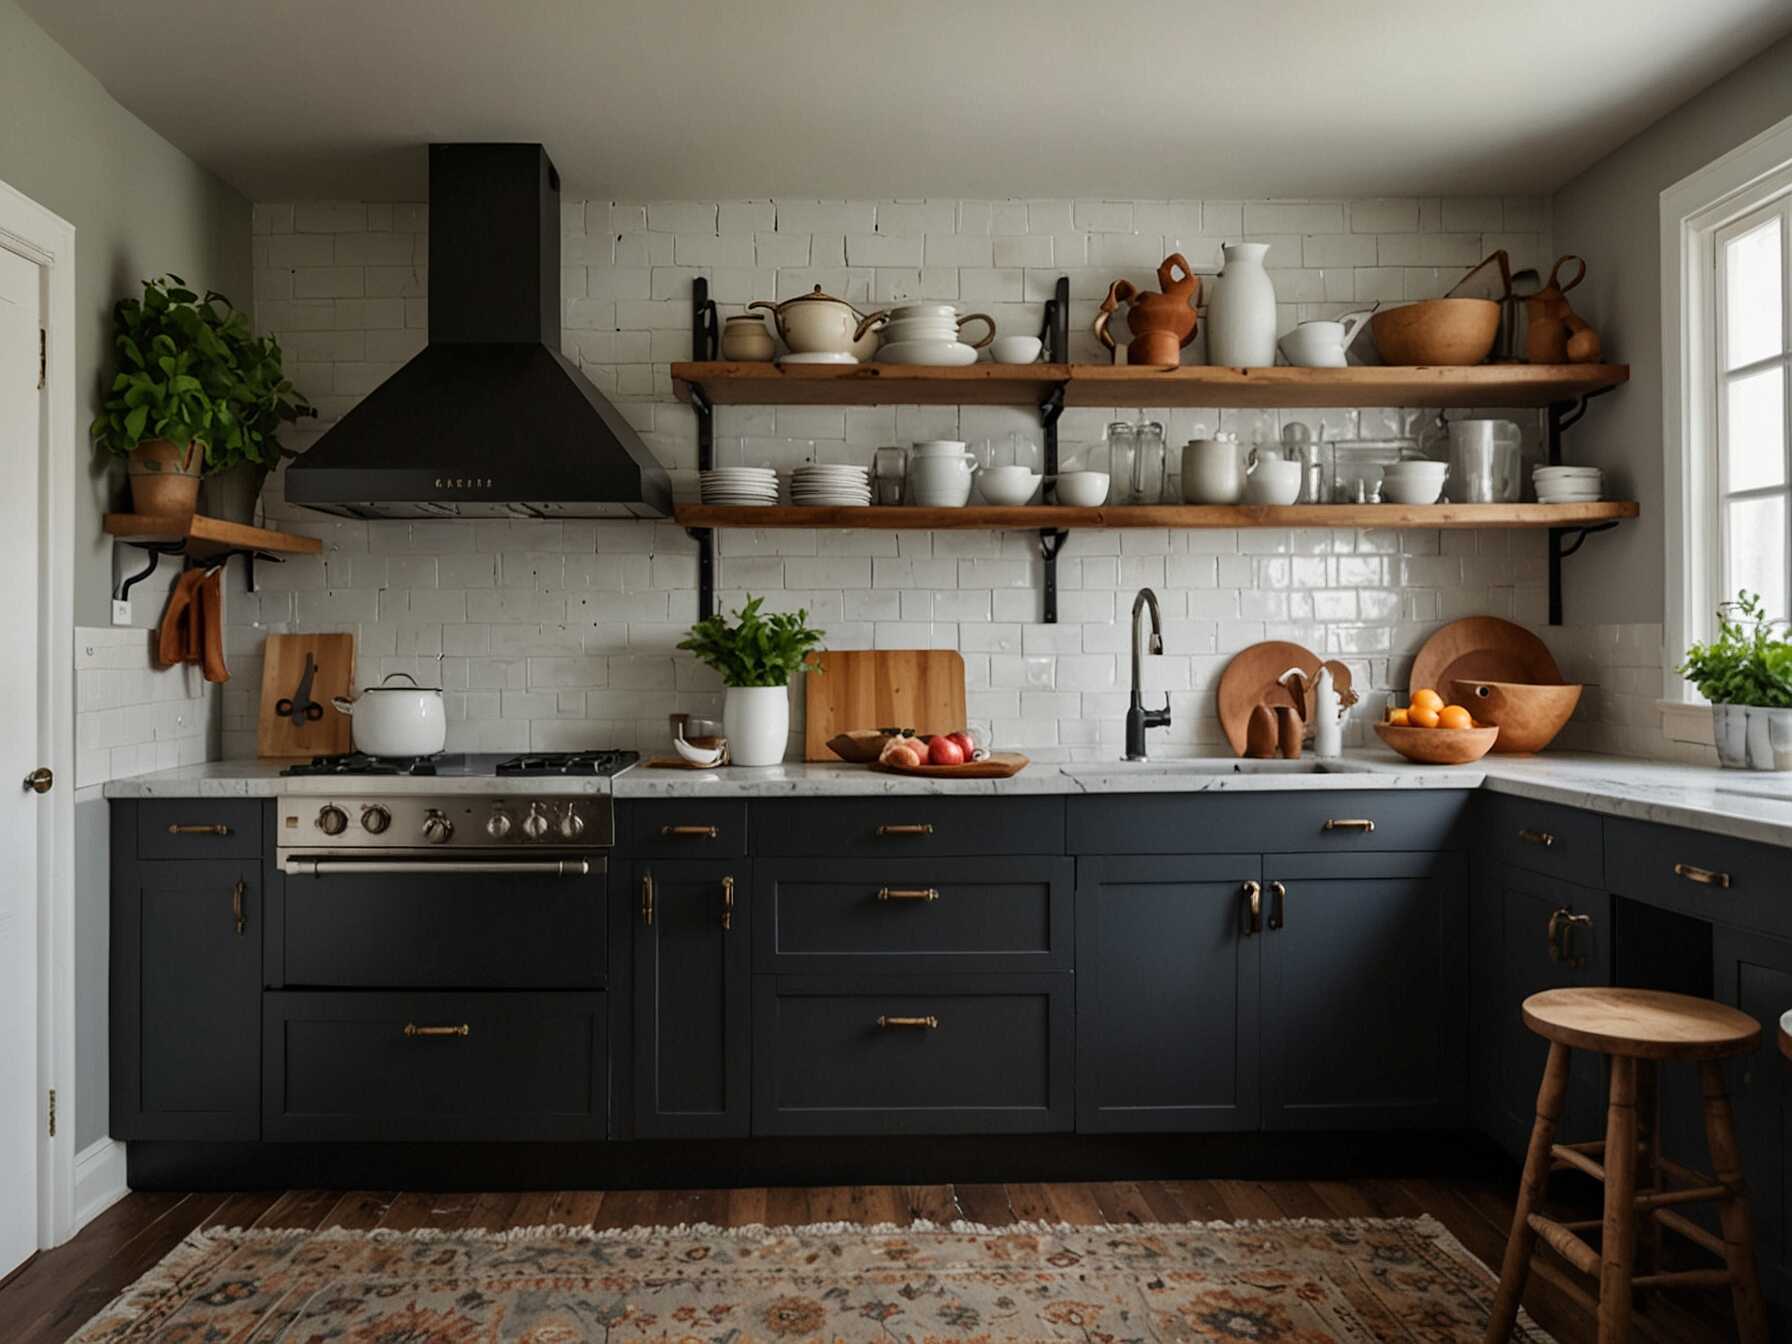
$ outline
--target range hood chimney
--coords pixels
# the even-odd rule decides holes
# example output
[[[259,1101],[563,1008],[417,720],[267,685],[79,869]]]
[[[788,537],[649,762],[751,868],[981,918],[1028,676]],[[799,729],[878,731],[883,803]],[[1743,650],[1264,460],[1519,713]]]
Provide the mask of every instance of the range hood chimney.
[[[560,350],[560,178],[539,144],[437,144],[429,146],[429,322],[427,347],[366,397],[285,471],[286,500],[327,513],[364,518],[492,517],[666,517],[672,512],[669,479],[634,429]]]

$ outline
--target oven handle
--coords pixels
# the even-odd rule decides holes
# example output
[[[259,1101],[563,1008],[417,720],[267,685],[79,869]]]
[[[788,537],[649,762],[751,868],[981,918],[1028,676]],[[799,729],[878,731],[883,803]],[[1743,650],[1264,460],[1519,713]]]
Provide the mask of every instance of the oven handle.
[[[289,876],[376,875],[519,875],[579,877],[606,870],[606,860],[570,859],[411,860],[407,859],[342,859],[289,856],[282,861],[282,871]]]

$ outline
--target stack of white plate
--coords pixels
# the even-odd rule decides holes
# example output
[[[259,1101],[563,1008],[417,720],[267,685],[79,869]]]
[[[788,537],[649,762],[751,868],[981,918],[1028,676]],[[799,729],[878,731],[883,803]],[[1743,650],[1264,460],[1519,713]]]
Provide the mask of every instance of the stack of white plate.
[[[704,504],[739,506],[769,506],[778,504],[779,491],[777,472],[771,468],[740,467],[736,468],[718,468],[701,473],[700,481],[701,499]]]
[[[871,491],[867,469],[855,466],[817,464],[797,468],[792,475],[791,491],[793,502],[800,506],[859,506],[871,504]]]
[[[1545,466],[1534,469],[1533,481],[1538,501],[1542,503],[1578,503],[1599,501],[1603,495],[1602,470],[1596,467],[1572,466]]]

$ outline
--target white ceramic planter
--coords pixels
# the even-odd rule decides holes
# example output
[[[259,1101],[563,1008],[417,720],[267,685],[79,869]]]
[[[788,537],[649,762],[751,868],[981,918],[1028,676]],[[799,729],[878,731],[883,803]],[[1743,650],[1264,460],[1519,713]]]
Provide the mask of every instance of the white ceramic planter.
[[[1714,737],[1721,764],[1727,768],[1763,771],[1792,771],[1792,709],[1725,704],[1712,705]]]
[[[774,766],[782,763],[789,733],[789,699],[787,687],[735,687],[726,689],[723,713],[724,730],[732,763],[738,766]]]

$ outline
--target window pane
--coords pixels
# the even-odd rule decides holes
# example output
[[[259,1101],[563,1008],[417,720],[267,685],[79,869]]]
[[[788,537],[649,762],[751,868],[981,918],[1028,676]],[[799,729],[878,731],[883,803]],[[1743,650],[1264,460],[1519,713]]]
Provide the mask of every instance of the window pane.
[[[1784,617],[1787,613],[1787,580],[1788,568],[1785,496],[1732,501],[1728,506],[1727,578],[1722,598],[1729,599],[1741,588],[1760,593],[1769,616]]]
[[[1785,416],[1783,392],[1784,373],[1780,366],[1728,381],[1725,438],[1726,490],[1734,492],[1781,484],[1785,481]]]
[[[1777,215],[1758,228],[1725,243],[1726,368],[1738,367],[1784,351],[1781,264],[1781,223]]]

